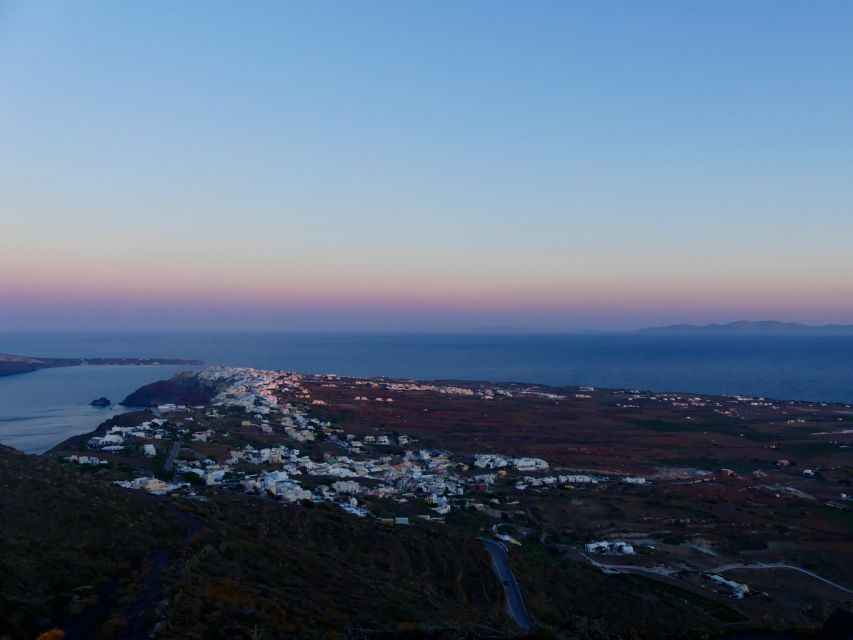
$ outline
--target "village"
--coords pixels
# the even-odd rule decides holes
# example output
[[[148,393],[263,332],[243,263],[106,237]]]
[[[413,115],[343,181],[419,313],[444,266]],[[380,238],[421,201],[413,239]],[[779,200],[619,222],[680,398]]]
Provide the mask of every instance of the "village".
[[[421,499],[433,515],[421,515],[424,519],[438,521],[454,507],[485,506],[465,496],[482,491],[511,470],[515,472],[545,472],[549,463],[537,458],[483,454],[466,461],[446,451],[415,447],[416,442],[404,434],[367,435],[359,437],[309,415],[309,409],[278,401],[283,395],[303,403],[310,402],[310,394],[300,383],[301,375],[245,369],[208,369],[200,374],[201,379],[228,383],[209,406],[188,407],[165,404],[155,407],[157,416],[134,426],[113,426],[103,435],[88,439],[88,449],[110,455],[136,450],[148,459],[167,454],[173,442],[181,443],[180,452],[166,462],[180,481],[168,482],[151,474],[114,482],[125,488],[141,489],[159,495],[179,492],[197,496],[195,488],[201,485],[262,494],[294,504],[302,501],[333,502],[354,516],[365,517],[371,513],[359,503],[359,496],[387,499],[401,504]],[[256,446],[250,443],[229,451],[225,460],[204,456],[194,445],[209,445],[229,437],[219,431],[224,411],[242,410],[247,419],[239,421],[241,429],[256,430],[270,446]],[[599,481],[585,476],[521,476],[514,486],[520,490],[530,486],[551,486],[557,483]],[[108,464],[97,456],[72,454],[65,459],[83,465]],[[322,459],[313,459],[300,448],[313,447],[323,442]],[[468,390],[457,387],[440,388],[440,393],[467,394]],[[408,517],[396,517],[395,523],[408,523]],[[378,402],[392,402],[391,398],[374,398]],[[338,455],[329,452],[329,446],[341,451]],[[367,396],[356,396],[355,401],[367,401]]]
[[[746,549],[778,539],[795,540],[813,514],[850,513],[849,468],[795,461],[785,438],[765,436],[756,424],[768,416],[794,433],[822,434],[819,460],[830,460],[849,446],[847,430],[818,406],[743,397],[714,398],[633,391],[603,391],[588,387],[556,391],[533,386],[448,383],[348,378],[240,368],[212,367],[196,373],[199,382],[217,390],[208,403],[192,406],[164,402],[144,412],[133,412],[62,456],[67,463],[103,475],[120,487],[203,502],[211,491],[228,491],[281,502],[287,508],[328,503],[355,517],[393,526],[453,526],[495,539],[512,550],[546,544],[568,558],[591,565],[604,572],[640,575],[736,601],[747,612],[751,602],[770,598],[767,578],[748,567],[809,564],[836,595],[847,597],[844,574],[829,569],[833,555],[799,545],[796,553],[763,552],[742,556]],[[575,430],[572,445],[561,450],[550,445],[543,409],[564,415],[597,402],[596,416],[667,411],[679,413],[680,422],[647,419],[634,422],[655,437],[693,439],[711,456],[691,462],[623,455],[615,445],[632,446],[633,441],[622,433],[596,452],[595,442],[606,430]],[[446,412],[457,405],[470,416],[483,407],[540,415],[540,437],[519,439],[495,427],[494,438],[478,442],[476,427],[462,437],[452,424],[464,419]],[[845,536],[828,531],[820,548],[838,549]],[[690,424],[724,419],[734,421],[697,432]],[[760,515],[779,513],[780,504],[785,511],[801,509],[786,522]],[[719,502],[713,517],[701,506]],[[692,429],[683,436],[676,428]]]

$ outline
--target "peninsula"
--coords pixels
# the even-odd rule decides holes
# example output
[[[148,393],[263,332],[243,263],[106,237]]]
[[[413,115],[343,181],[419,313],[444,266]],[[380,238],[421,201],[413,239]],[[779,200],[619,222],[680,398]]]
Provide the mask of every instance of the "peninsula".
[[[167,358],[129,358],[123,357],[103,358],[40,358],[0,353],[0,376],[4,376],[35,371],[40,369],[62,367],[93,365],[181,365],[196,366],[204,364],[203,360]]]

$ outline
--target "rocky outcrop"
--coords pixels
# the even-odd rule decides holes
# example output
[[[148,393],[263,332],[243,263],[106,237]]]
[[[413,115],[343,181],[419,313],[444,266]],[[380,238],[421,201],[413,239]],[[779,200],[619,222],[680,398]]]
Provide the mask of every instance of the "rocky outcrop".
[[[169,379],[155,382],[144,386],[127,396],[120,404],[129,407],[153,407],[163,404],[169,403],[185,405],[199,405],[209,403],[219,391],[211,383],[200,380],[193,372],[181,372]]]

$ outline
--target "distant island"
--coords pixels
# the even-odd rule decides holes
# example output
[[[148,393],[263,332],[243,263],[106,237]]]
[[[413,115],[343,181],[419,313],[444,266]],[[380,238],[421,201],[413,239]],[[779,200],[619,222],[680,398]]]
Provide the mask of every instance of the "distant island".
[[[811,325],[773,321],[737,321],[723,324],[714,323],[703,325],[680,324],[640,329],[636,333],[646,334],[675,335],[741,335],[748,336],[771,335],[796,336],[831,336],[848,335],[853,336],[853,325],[828,324],[824,325]]]
[[[478,326],[471,329],[472,333],[487,334],[496,334],[519,333],[527,333],[535,331],[532,327],[528,326],[507,325],[498,325]]]
[[[35,371],[40,369],[49,368],[91,365],[188,365],[195,366],[204,364],[203,360],[169,358],[165,359],[137,358],[39,358],[7,354],[0,354],[0,376],[4,376]]]

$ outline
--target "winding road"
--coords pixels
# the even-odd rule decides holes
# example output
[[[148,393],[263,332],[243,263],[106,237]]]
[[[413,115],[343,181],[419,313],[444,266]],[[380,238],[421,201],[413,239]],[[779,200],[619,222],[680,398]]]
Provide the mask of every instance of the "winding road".
[[[719,566],[708,571],[712,573],[722,573],[727,571],[736,570],[783,569],[796,571],[802,573],[842,591],[853,594],[853,590],[831,581],[815,573],[797,566],[780,563],[759,563],[755,564],[731,564]]]
[[[734,570],[789,570],[799,572],[844,592],[853,594],[852,590],[806,569],[793,565],[782,563],[755,563],[749,564],[733,563],[702,570],[700,572],[705,574],[722,573]],[[651,575],[658,577],[674,578],[678,570],[668,567],[647,567],[632,565],[623,565],[603,563],[596,560],[585,553],[576,550],[576,553],[607,574],[636,573]],[[699,569],[694,572],[700,573]]]
[[[484,544],[491,558],[493,568],[504,589],[508,613],[518,626],[525,631],[533,630],[534,624],[527,612],[519,586],[510,566],[506,549],[503,544],[486,538],[479,538]]]

